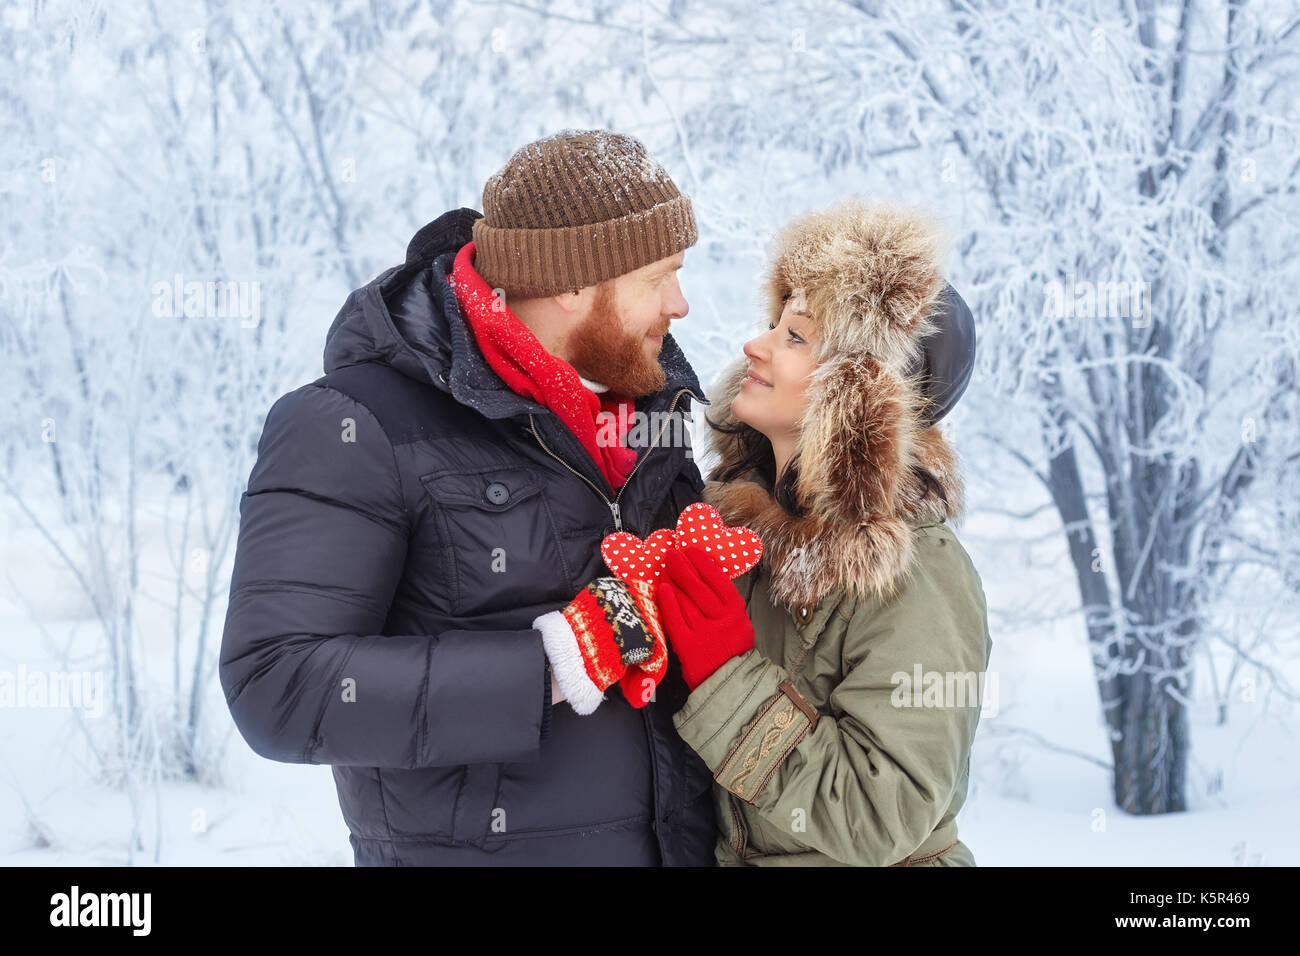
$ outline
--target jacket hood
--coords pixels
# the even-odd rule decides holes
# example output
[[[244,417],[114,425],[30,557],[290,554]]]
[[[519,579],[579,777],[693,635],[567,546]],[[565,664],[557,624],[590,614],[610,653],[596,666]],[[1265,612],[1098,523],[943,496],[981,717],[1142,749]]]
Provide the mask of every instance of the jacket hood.
[[[447,212],[420,229],[408,244],[406,262],[389,269],[349,295],[327,333],[323,359],[324,372],[363,362],[383,362],[419,382],[432,384],[492,419],[547,410],[542,405],[515,393],[488,364],[464,318],[449,278],[456,253],[472,239],[472,225],[483,214],[473,209],[461,208]],[[698,402],[709,405],[696,375],[672,335],[666,333],[658,358],[667,378],[664,390],[636,402],[644,411],[667,405],[678,390],[688,388]]]
[[[964,501],[956,454],[936,426],[926,424],[927,403],[921,374],[924,338],[934,332],[947,285],[942,276],[941,230],[921,213],[853,198],[796,220],[779,232],[763,280],[765,311],[763,328],[779,320],[787,296],[802,287],[808,311],[819,320],[818,364],[808,380],[809,400],[795,449],[799,472],[795,490],[807,516],[793,516],[775,500],[773,489],[752,469],[744,479],[707,482],[702,496],[730,523],[747,525],[762,538],[772,601],[791,609],[814,605],[838,586],[858,596],[885,596],[897,587],[912,562],[911,528],[959,517]],[[749,360],[743,357],[728,365],[711,391],[715,398],[709,420],[725,427],[738,424],[730,409],[745,376]],[[710,445],[721,457],[710,478],[739,467],[745,454],[740,437],[709,430]]]

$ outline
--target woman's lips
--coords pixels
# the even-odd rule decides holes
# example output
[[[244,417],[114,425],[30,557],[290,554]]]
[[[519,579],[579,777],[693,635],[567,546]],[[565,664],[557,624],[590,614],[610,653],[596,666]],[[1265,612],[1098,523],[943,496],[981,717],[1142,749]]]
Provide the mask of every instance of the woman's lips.
[[[772,387],[771,383],[768,382],[749,372],[742,381],[742,385],[748,383],[753,383],[768,387]]]

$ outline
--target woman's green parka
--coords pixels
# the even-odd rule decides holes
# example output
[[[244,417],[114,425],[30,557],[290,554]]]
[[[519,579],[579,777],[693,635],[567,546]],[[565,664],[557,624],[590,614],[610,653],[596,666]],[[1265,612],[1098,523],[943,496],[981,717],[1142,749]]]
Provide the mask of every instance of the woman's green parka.
[[[897,210],[848,206],[798,222],[787,230],[766,286],[773,319],[794,287],[805,288],[809,311],[822,319],[823,358],[809,383],[809,404],[798,446],[800,517],[786,511],[748,461],[739,435],[714,438],[722,458],[702,494],[728,523],[756,530],[765,548],[759,564],[736,580],[755,627],[755,648],[730,660],[695,689],[673,719],[680,734],[714,772],[720,865],[976,865],[970,849],[958,839],[955,818],[967,795],[971,748],[980,714],[991,644],[981,580],[949,523],[960,515],[963,494],[955,454],[937,427],[926,423],[911,368],[941,281],[934,236],[925,223]],[[747,371],[743,359],[724,372],[712,421],[734,427],[730,406]],[[866,247],[891,265],[884,277],[872,263],[845,257]]]
[[[756,648],[726,663],[693,692],[674,720],[680,734],[715,772],[716,810],[722,833],[715,855],[721,865],[892,865],[909,857],[936,865],[975,865],[971,852],[957,837],[955,816],[966,798],[970,750],[976,728],[991,642],[986,628],[984,599],[978,575],[951,529],[939,520],[913,526],[913,572],[894,599],[852,598],[840,586],[807,610],[791,613],[772,605],[764,563],[737,579],[756,631]],[[801,656],[804,660],[792,680],[794,692],[817,711],[816,725],[779,686],[790,678]],[[931,862],[923,859],[948,848]]]

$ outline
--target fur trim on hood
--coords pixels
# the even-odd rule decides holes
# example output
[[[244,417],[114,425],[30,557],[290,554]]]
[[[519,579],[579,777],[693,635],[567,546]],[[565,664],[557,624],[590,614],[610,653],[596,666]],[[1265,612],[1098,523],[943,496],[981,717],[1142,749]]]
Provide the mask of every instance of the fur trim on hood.
[[[818,320],[818,365],[808,380],[809,402],[795,449],[799,471],[796,490],[807,515],[799,518],[784,510],[757,472],[728,482],[706,481],[703,497],[730,524],[751,527],[763,541],[772,601],[789,609],[813,606],[839,585],[859,596],[890,594],[906,573],[912,558],[911,526],[928,521],[956,519],[961,515],[963,492],[955,453],[937,427],[922,426],[922,394],[916,374],[923,338],[935,328],[930,320],[943,290],[941,230],[920,213],[851,198],[793,221],[778,233],[764,280],[765,328],[779,319],[789,293],[803,287],[807,310]],[[735,426],[730,407],[746,374],[748,360],[743,357],[727,367],[710,393],[713,423]],[[743,460],[740,437],[706,430],[720,461],[710,472],[711,479]]]

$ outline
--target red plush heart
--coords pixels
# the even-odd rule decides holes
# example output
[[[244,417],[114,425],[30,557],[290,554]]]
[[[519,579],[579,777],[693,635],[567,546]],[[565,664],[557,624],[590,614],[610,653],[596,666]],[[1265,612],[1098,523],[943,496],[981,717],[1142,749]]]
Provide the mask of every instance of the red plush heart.
[[[689,506],[679,516],[676,529],[661,529],[654,532],[643,541],[628,532],[614,532],[603,539],[600,552],[606,564],[615,575],[624,580],[657,581],[662,571],[667,551],[671,548],[700,547],[710,554],[727,575],[734,579],[752,568],[762,557],[762,544],[757,534],[748,528],[727,526],[715,508],[700,501]]]
[[[658,529],[644,540],[626,532],[615,532],[605,537],[601,545],[601,556],[614,575],[624,580],[656,581],[662,570],[667,551],[676,547],[676,532],[672,529]]]
[[[676,545],[680,550],[693,545],[703,548],[719,565],[728,576],[733,579],[740,576],[757,564],[762,555],[762,544],[758,535],[749,528],[727,526],[717,511],[709,505],[700,501],[685,508],[677,520]]]

